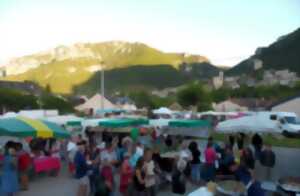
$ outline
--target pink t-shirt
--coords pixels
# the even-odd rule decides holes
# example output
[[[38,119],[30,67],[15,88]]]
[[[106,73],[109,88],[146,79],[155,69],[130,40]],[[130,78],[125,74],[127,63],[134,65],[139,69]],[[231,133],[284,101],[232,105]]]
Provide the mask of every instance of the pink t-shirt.
[[[216,154],[215,150],[211,147],[209,149],[208,147],[205,151],[205,160],[207,164],[214,164],[216,159]]]

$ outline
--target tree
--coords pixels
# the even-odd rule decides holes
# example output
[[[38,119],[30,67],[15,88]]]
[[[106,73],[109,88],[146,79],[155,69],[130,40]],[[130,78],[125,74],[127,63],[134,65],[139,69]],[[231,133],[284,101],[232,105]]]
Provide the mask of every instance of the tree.
[[[134,101],[137,107],[142,108],[140,107],[145,107],[151,109],[155,108],[155,105],[152,99],[151,100],[151,96],[148,92],[144,91],[136,91],[138,92],[133,92],[129,93],[129,97]]]
[[[179,104],[180,104],[185,107],[193,106],[197,106],[199,110],[200,109],[208,108],[210,107],[207,107],[211,105],[211,101],[210,96],[206,90],[205,90],[201,84],[189,84],[188,86],[179,91],[178,90],[177,97]]]
[[[64,113],[70,113],[74,111],[73,106],[66,100],[60,97],[54,95],[48,94],[43,94],[41,97],[41,104],[44,110],[45,109],[57,109],[61,112]]]

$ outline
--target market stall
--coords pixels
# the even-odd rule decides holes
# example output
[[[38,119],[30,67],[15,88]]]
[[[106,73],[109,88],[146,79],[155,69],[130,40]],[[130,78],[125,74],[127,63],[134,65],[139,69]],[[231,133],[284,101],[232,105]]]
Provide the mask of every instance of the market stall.
[[[22,117],[17,117],[13,118],[8,118],[0,119],[0,136],[8,136],[22,138],[37,138],[48,139],[52,138],[61,139],[70,137],[69,132],[63,129],[63,128],[56,124],[48,121],[36,120],[31,119]],[[48,156],[40,155],[42,156],[36,156],[32,157],[33,167],[36,173],[53,171],[54,170],[57,174],[61,166],[60,159],[56,157]]]
[[[165,127],[163,131],[163,133],[170,135],[178,135],[185,136],[200,137],[207,138],[209,135],[209,131],[210,125],[208,121],[203,120],[199,120],[175,119],[177,120],[172,120],[168,122],[168,127]]]
[[[66,138],[70,137],[70,133],[58,125],[54,123],[48,121],[38,120],[34,120],[29,118],[21,117],[16,117],[14,118],[8,118],[0,119],[0,135],[3,136],[25,137],[44,138]]]

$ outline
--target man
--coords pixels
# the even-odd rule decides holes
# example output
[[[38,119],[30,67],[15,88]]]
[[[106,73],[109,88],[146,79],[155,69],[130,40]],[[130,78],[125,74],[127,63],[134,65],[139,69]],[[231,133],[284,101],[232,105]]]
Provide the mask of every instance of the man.
[[[87,162],[85,156],[85,144],[84,142],[80,142],[78,143],[77,144],[77,151],[74,158],[75,170],[75,177],[78,181],[79,186],[78,187],[77,196],[88,196],[89,183],[89,179],[87,174],[88,168]]]
[[[265,176],[265,180],[271,180],[271,175],[272,169],[275,165],[276,158],[275,154],[272,150],[272,146],[269,144],[267,144],[264,150],[261,152],[260,161],[263,167],[264,165],[266,173]]]
[[[262,150],[263,142],[263,141],[260,135],[256,133],[255,134],[252,138],[252,145],[254,146],[255,152],[255,157],[258,161],[259,160],[261,151]]]

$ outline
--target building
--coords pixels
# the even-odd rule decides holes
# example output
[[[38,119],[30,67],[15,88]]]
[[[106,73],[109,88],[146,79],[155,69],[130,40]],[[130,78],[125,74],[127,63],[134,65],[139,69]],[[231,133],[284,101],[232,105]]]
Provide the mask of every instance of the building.
[[[300,94],[297,94],[297,95],[290,97],[287,98],[279,101],[269,107],[269,110],[279,112],[293,112],[300,116]]]
[[[216,104],[213,104],[213,107],[214,111],[219,112],[235,112],[248,111],[248,108],[246,107],[241,106],[235,103],[230,99]]]
[[[292,72],[287,69],[283,70],[280,70],[276,71],[272,70],[268,70],[264,71],[263,78],[263,80],[258,84],[267,86],[272,85],[279,84],[285,86],[292,86],[300,79],[296,76],[298,75],[294,72]]]
[[[263,68],[263,61],[259,59],[254,59],[253,62],[254,66],[254,70],[258,70]]]
[[[239,81],[238,83],[239,77],[225,77],[224,79],[224,83],[223,85],[229,88],[234,89],[240,88]]]
[[[219,72],[219,75],[215,77],[212,78],[212,83],[214,88],[217,89],[221,88],[223,86],[224,80],[224,74],[223,72]]]

